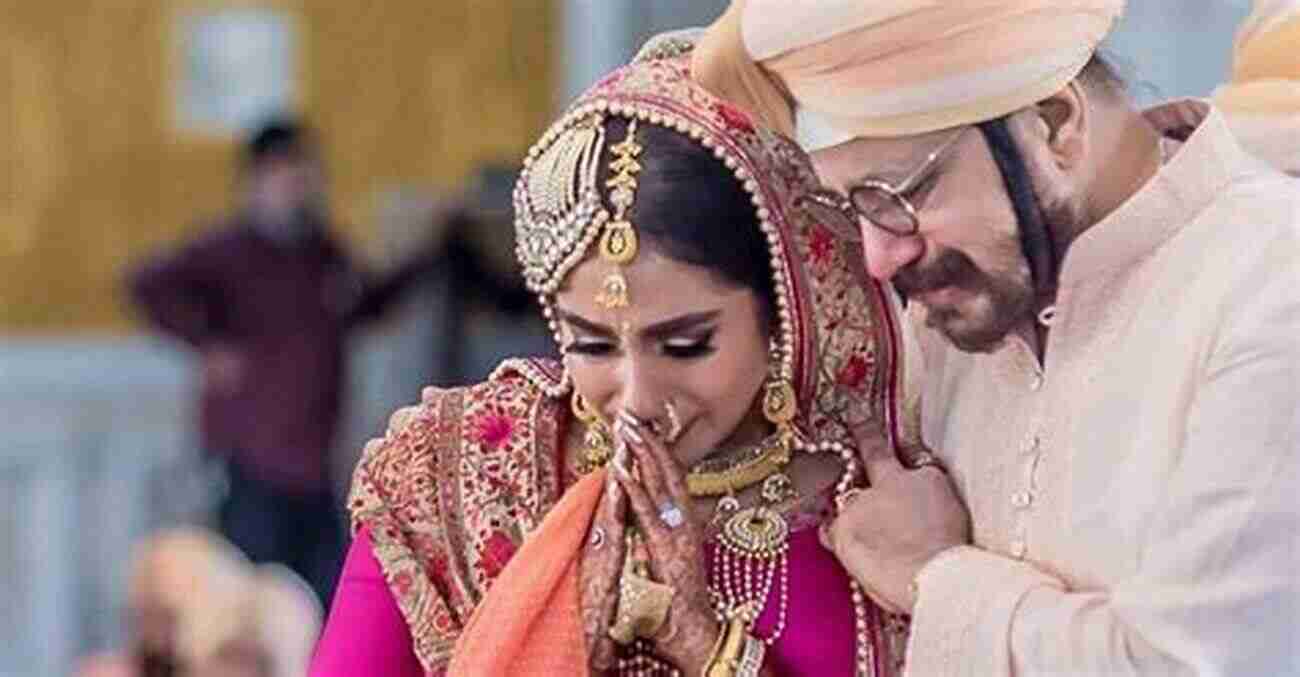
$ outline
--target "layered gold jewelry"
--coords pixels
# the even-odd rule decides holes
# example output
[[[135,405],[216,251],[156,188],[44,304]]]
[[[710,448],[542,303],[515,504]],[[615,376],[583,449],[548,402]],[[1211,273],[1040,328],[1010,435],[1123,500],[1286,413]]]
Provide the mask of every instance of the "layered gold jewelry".
[[[791,450],[778,435],[773,435],[756,446],[719,458],[706,459],[694,466],[686,476],[686,482],[689,493],[696,497],[709,497],[730,495],[759,484],[785,468],[791,459]]]
[[[762,409],[765,419],[775,427],[775,433],[756,446],[736,454],[705,460],[693,467],[687,476],[687,487],[692,496],[728,496],[765,481],[785,468],[791,460],[793,451],[800,441],[793,424],[797,416],[797,398],[790,380],[782,375],[779,368],[780,360],[774,358],[772,372],[764,386]]]
[[[747,631],[747,624],[742,618],[733,618],[724,624],[714,645],[711,655],[702,672],[702,677],[759,677],[766,651],[766,645]]]
[[[765,417],[777,431],[753,449],[718,459],[708,459],[694,467],[687,476],[687,487],[692,496],[721,496],[715,512],[715,521],[722,521],[717,547],[713,550],[710,589],[718,619],[729,624],[742,623],[747,637],[753,635],[753,627],[767,603],[774,586],[779,584],[777,622],[772,632],[760,641],[770,646],[781,636],[787,621],[789,578],[788,573],[789,525],[777,506],[796,495],[791,480],[784,472],[799,441],[793,425],[797,412],[796,397],[789,380],[776,376],[765,386],[762,408]],[[742,510],[735,493],[760,484],[762,503]],[[735,674],[740,664],[738,652],[734,661],[714,662],[717,671],[733,664],[725,674]]]

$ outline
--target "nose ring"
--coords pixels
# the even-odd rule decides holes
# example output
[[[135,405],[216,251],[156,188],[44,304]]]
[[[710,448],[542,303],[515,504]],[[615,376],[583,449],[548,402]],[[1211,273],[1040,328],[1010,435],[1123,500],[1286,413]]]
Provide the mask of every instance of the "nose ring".
[[[627,409],[621,410],[620,415],[626,418],[627,422],[635,426],[645,428],[662,437],[665,442],[670,444],[676,441],[684,430],[676,408],[669,400],[664,406],[665,413],[663,418],[645,419],[637,416]]]

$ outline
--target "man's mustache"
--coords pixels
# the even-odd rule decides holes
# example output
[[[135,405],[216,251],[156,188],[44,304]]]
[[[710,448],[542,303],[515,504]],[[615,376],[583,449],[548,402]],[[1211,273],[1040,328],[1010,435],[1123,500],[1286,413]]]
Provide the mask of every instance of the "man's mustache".
[[[899,271],[892,281],[898,292],[909,298],[914,298],[918,295],[949,287],[975,288],[980,278],[979,270],[969,256],[957,250],[945,249],[930,263],[914,263]]]

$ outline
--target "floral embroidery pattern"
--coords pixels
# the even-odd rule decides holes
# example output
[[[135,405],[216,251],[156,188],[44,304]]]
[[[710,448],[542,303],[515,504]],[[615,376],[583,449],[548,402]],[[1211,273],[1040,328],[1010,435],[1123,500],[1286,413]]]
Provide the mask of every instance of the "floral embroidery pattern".
[[[480,554],[480,565],[486,577],[495,578],[505,566],[518,548],[516,541],[499,531],[494,533],[485,541],[483,550]]]
[[[722,120],[727,128],[733,131],[748,134],[753,134],[755,129],[748,115],[732,105],[725,103],[718,103],[715,107],[716,113]]]
[[[395,413],[385,437],[368,444],[356,471],[350,505],[355,526],[369,528],[376,553],[410,630],[415,652],[429,674],[443,674],[461,628],[529,532],[535,528],[574,476],[563,468],[562,434],[569,418],[566,402],[557,395],[564,387],[561,367],[555,362],[509,360],[487,381],[468,388],[426,391],[422,403]],[[796,198],[818,184],[807,158],[793,142],[754,125],[748,115],[701,90],[690,80],[688,58],[663,58],[612,73],[584,97],[646,108],[693,122],[757,182],[780,234],[787,275],[780,289],[793,313],[803,425],[816,438],[851,442],[850,425],[881,418],[895,358],[888,308],[881,289],[866,278],[860,252],[793,205]],[[896,621],[876,630],[885,661],[880,675],[892,675],[906,641],[906,625]]]
[[[559,496],[558,445],[553,422],[564,409],[516,372],[505,370],[493,380],[467,389],[427,390],[423,403],[394,413],[386,436],[367,445],[355,474],[349,505],[355,527],[368,527],[376,555],[411,632],[413,647],[423,666],[435,675],[445,668],[463,625],[494,578],[500,574],[528,532]],[[559,373],[554,368],[537,373]]]
[[[813,227],[810,234],[808,247],[812,262],[818,266],[826,266],[834,252],[835,246],[834,236],[823,226],[818,225]]]
[[[848,388],[855,389],[861,388],[874,365],[870,355],[856,354],[851,356],[839,373],[837,380],[838,384]]]
[[[490,449],[496,449],[510,441],[515,429],[515,420],[503,414],[487,414],[479,419],[475,426],[475,435],[479,443]]]

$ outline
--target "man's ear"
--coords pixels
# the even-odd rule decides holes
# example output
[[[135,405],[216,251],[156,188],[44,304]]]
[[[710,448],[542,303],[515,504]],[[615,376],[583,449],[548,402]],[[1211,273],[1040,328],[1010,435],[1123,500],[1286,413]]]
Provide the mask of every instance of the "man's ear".
[[[1058,92],[1036,104],[1034,110],[1038,118],[1039,129],[1044,132],[1048,149],[1060,168],[1074,167],[1083,159],[1089,123],[1088,95],[1085,88],[1076,79]]]

